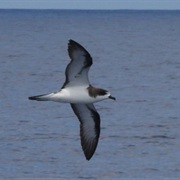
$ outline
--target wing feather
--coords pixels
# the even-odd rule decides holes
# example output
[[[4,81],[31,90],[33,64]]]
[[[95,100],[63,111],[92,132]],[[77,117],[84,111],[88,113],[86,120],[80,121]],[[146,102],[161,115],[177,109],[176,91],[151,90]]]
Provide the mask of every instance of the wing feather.
[[[92,61],[91,55],[89,53],[85,48],[78,43],[72,40],[69,40],[68,46],[68,50],[69,56],[71,60],[70,62],[66,68],[65,73],[66,79],[64,84],[62,88],[63,88],[66,86],[73,86],[74,84],[76,85],[78,84],[89,85],[88,73],[89,69],[93,62]]]
[[[98,143],[100,132],[100,117],[95,108],[93,104],[71,104],[71,106],[74,112],[78,118],[80,122],[80,132],[82,149],[83,149],[85,156],[87,160],[90,160],[94,153],[96,149]]]

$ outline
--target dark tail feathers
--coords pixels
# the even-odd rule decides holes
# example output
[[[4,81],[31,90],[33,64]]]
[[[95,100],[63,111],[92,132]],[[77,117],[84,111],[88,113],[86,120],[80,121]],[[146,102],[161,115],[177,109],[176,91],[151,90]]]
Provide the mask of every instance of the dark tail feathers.
[[[48,94],[43,94],[43,95],[32,96],[27,99],[32,100],[43,101],[47,101],[46,97],[47,95]]]

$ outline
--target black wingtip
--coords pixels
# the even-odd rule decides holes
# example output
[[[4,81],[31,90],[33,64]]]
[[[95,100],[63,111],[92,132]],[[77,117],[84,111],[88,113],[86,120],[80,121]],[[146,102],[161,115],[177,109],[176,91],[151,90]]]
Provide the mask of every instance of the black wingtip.
[[[88,162],[93,156],[95,152],[95,149],[93,153],[91,152],[92,153],[88,152],[85,152],[83,149],[85,157]]]
[[[69,43],[77,43],[77,42],[71,39],[69,39]]]
[[[91,161],[89,160],[91,159],[93,155],[89,156],[85,156],[87,161]]]
[[[72,45],[76,45],[82,47],[84,49],[79,43],[71,39],[70,39],[68,44],[69,46]]]
[[[86,158],[87,162],[88,161],[92,158]]]

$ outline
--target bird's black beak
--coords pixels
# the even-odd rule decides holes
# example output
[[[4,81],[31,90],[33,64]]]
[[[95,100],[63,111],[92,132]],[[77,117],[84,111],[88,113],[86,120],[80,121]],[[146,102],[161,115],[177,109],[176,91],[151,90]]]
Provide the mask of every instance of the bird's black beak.
[[[115,100],[116,100],[116,98],[110,95],[109,98]]]

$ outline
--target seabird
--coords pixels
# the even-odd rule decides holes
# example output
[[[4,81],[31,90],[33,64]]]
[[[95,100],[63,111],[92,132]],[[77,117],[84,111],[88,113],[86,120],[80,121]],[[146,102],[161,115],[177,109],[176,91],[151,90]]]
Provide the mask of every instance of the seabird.
[[[63,85],[59,91],[48,94],[33,96],[29,97],[30,100],[45,101],[53,101],[65,103],[70,103],[73,110],[80,122],[80,131],[81,143],[86,159],[90,160],[94,153],[95,152],[100,134],[100,116],[94,106],[93,103],[103,100],[107,99],[111,99],[115,100],[115,97],[111,96],[110,92],[106,90],[99,88],[93,87],[90,83],[88,77],[88,72],[90,68],[93,63],[92,58],[88,51],[82,46],[78,43],[73,40],[69,40],[68,47],[68,53],[71,60],[67,66],[65,71],[65,75],[66,79]]]

